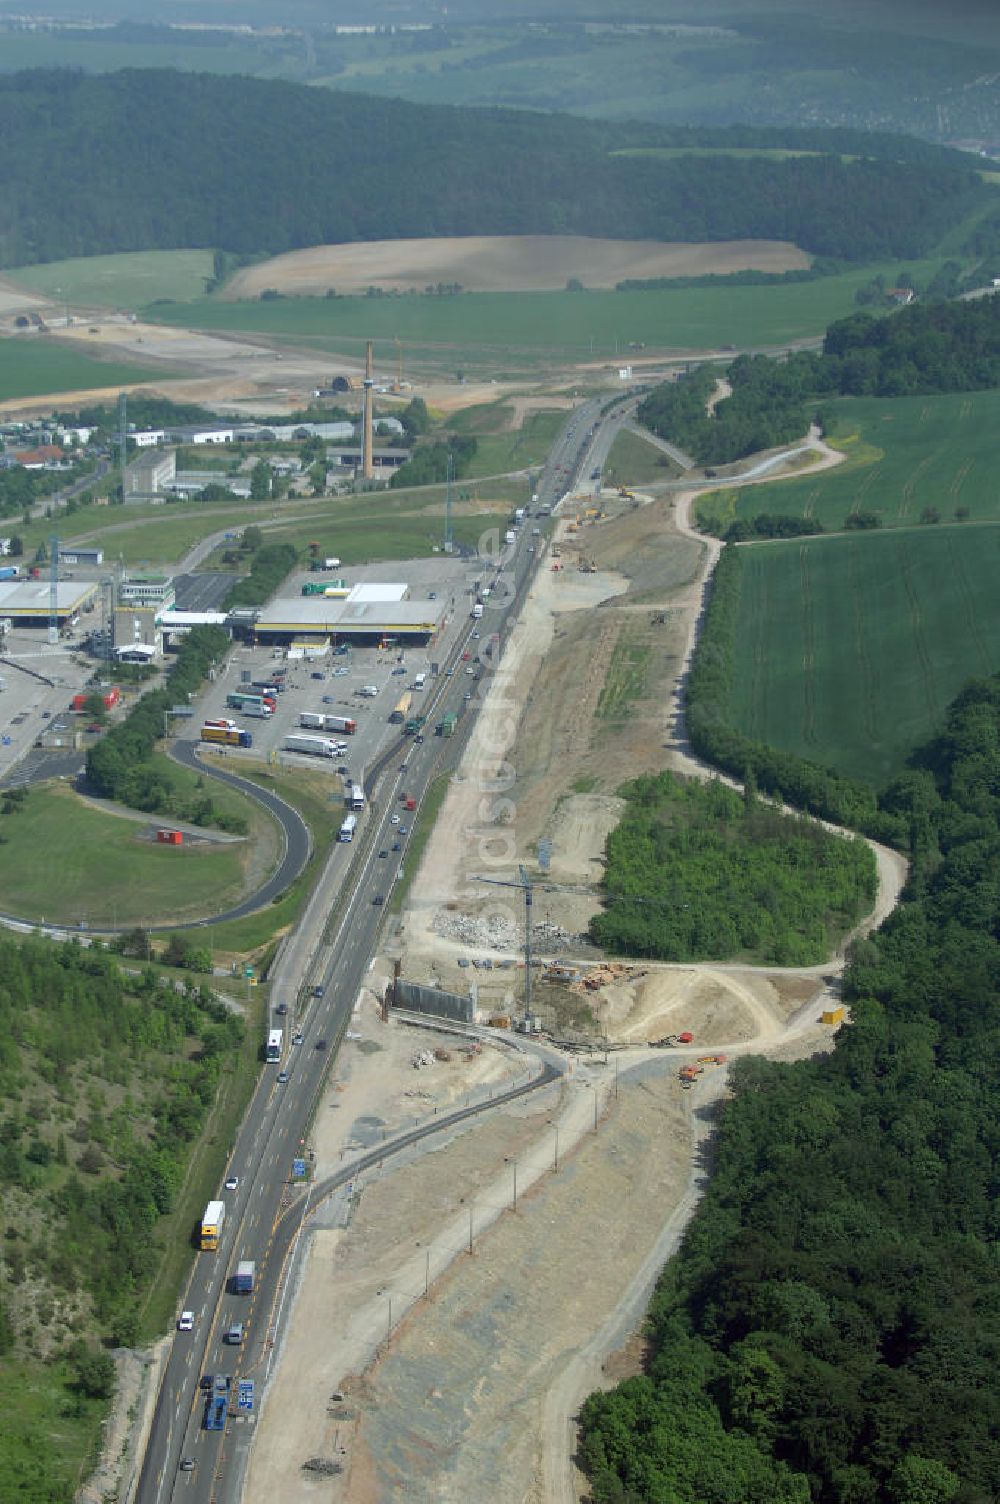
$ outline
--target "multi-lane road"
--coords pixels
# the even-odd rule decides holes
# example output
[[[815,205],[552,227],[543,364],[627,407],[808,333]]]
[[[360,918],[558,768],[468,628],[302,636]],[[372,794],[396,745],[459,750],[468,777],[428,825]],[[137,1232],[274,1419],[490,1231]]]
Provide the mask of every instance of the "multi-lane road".
[[[229,1159],[226,1173],[238,1177],[237,1189],[219,1192],[228,1207],[218,1252],[199,1254],[178,1308],[194,1311],[194,1331],[175,1333],[164,1366],[135,1496],[138,1504],[161,1504],[179,1497],[189,1504],[237,1504],[253,1430],[236,1404],[240,1380],[253,1382],[258,1404],[280,1315],[276,1302],[287,1252],[310,1205],[374,1162],[472,1112],[486,1110],[552,1079],[551,1066],[504,1097],[432,1122],[347,1165],[340,1174],[305,1191],[292,1183],[292,1162],[303,1155],[317,1097],[344,1034],[376,946],[396,867],[377,854],[393,840],[392,818],[404,792],[420,801],[433,777],[456,762],[489,673],[515,617],[539,556],[530,526],[520,529],[516,542],[482,570],[494,583],[482,622],[469,621],[427,698],[430,721],[453,710],[460,718],[457,736],[405,742],[389,750],[367,777],[369,802],[358,843],[335,847],[313,899],[283,953],[272,1000],[287,999],[291,1012],[275,1022],[285,1023],[284,1081],[279,1083],[277,1066],[265,1067]],[[603,461],[614,419],[600,423],[601,404],[596,398],[577,408],[563,429],[537,484],[538,501],[531,509],[536,526],[540,508],[553,509],[578,477]],[[198,1385],[203,1374],[226,1374],[231,1380],[229,1415],[222,1433],[203,1429],[204,1397]],[[251,1295],[236,1295],[229,1289],[238,1260],[256,1263],[255,1289]],[[465,651],[483,667],[478,683],[458,671]],[[243,1322],[243,1344],[227,1344],[224,1336],[233,1322]],[[301,1045],[287,1043],[294,1033],[302,1033]],[[302,996],[309,999],[301,1012],[295,1011]]]

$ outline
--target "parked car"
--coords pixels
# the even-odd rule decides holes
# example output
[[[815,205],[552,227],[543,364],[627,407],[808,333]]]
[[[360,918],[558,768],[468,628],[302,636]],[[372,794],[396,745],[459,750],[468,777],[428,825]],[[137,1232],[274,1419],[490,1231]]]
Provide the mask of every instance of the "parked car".
[[[321,671],[311,671],[310,677],[315,680],[322,680],[325,678],[325,674]]]

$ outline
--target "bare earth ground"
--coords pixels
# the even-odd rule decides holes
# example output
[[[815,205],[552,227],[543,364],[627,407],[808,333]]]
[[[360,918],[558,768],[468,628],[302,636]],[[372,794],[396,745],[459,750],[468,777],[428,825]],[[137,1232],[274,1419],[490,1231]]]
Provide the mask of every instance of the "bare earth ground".
[[[711,273],[722,275],[740,270],[782,271],[808,268],[811,259],[790,242],[751,240],[700,244],[618,240],[572,236],[478,236],[435,239],[415,239],[318,246],[288,253],[240,271],[227,286],[224,296],[234,299],[258,296],[267,287],[291,294],[323,294],[330,286],[340,293],[359,293],[371,286],[404,291],[442,282],[460,284],[466,291],[513,291],[562,290],[571,277],[590,287],[613,287],[617,281]]]
[[[371,1180],[351,1208],[331,1206],[306,1244],[275,1380],[259,1422],[245,1496],[251,1504],[287,1501],[495,1500],[521,1504],[567,1504],[582,1497],[586,1483],[573,1467],[574,1415],[585,1393],[628,1372],[642,1349],[633,1340],[658,1270],[673,1251],[701,1191],[700,1147],[725,1089],[725,1070],[710,1068],[689,1094],[677,1082],[678,1051],[650,1052],[645,1040],[689,1027],[698,1053],[760,1051],[789,1060],[829,1046],[818,1012],[836,993],[837,958],[825,966],[790,972],[735,966],[632,965],[578,1005],[592,1009],[592,1027],[624,1045],[620,1053],[572,1062],[569,1078],[544,1093]],[[694,639],[708,555],[704,540],[688,531],[685,497],[676,529],[671,500],[646,498],[639,510],[562,537],[564,572],[540,572],[483,708],[431,839],[399,931],[404,973],[464,990],[475,975],[481,1006],[517,1006],[521,971],[463,972],[458,956],[517,956],[520,896],[497,888],[486,901],[472,874],[508,874],[544,833],[554,841],[552,878],[588,889],[599,874],[604,838],[617,819],[616,785],[669,759],[688,773],[706,774],[676,737],[668,687],[680,681]],[[343,1064],[347,1075],[316,1128],[328,1164],[352,1121],[355,1143],[467,1089],[465,1074],[511,1070],[510,1063],[449,1062],[412,1075],[425,1100],[400,1095],[413,1042],[397,1023],[376,1024],[362,1006],[360,1030],[372,1033]],[[617,721],[597,714],[615,649],[629,633],[647,654],[645,680]],[[536,917],[570,931],[581,928],[595,905],[586,894],[538,893]],[[906,872],[897,854],[879,852],[881,888],[873,925],[894,904]],[[508,923],[475,939],[442,937],[437,928],[488,910]],[[343,1470],[323,1479],[301,1470],[307,1456],[328,1459]],[[597,574],[577,574],[567,558],[574,549],[602,565]],[[518,1214],[509,1212],[517,1173]]]

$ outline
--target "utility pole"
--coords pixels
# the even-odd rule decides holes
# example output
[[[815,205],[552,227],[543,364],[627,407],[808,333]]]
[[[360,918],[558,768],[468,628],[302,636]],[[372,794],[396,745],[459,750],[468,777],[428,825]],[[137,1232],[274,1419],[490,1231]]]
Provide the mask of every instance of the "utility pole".
[[[119,470],[122,502],[125,502],[125,475],[127,459],[127,396],[124,391],[119,394],[118,405],[119,455]]]
[[[373,390],[374,386],[373,363],[373,342],[368,340],[366,346],[366,371],[363,386],[363,424],[362,447],[362,480],[371,481],[374,475],[373,454]]]
[[[58,619],[58,580],[59,558],[59,542],[57,534],[52,534],[49,539],[50,553],[49,625],[48,630],[48,642],[53,645],[58,643],[59,638]]]

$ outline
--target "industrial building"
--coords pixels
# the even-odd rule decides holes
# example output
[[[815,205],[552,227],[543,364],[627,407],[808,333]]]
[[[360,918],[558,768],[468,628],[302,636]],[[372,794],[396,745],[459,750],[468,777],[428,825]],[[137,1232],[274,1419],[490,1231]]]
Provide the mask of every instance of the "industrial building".
[[[9,619],[15,627],[48,626],[50,622],[51,604],[51,583],[40,578],[21,581],[0,582],[0,617]],[[60,581],[56,584],[55,615],[57,625],[61,628],[85,610],[90,609],[100,588],[97,581]]]
[[[253,629],[254,640],[261,643],[288,644],[317,644],[322,642],[376,644],[390,640],[411,643],[425,643],[435,637],[443,624],[444,606],[436,601],[406,599],[408,588],[404,583],[372,583],[354,586],[346,598],[303,596],[279,598],[259,610]]]
[[[124,500],[129,501],[148,500],[162,494],[176,477],[176,450],[153,450],[143,454],[126,467],[124,478]]]

